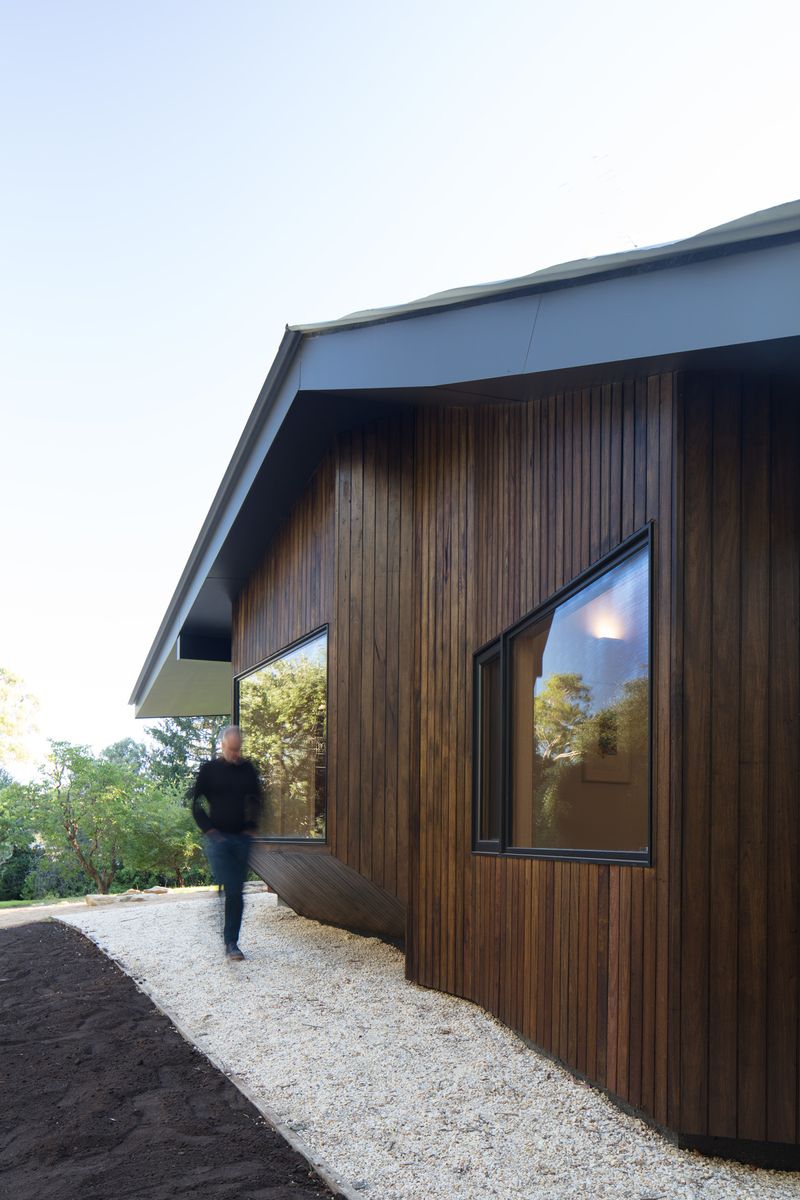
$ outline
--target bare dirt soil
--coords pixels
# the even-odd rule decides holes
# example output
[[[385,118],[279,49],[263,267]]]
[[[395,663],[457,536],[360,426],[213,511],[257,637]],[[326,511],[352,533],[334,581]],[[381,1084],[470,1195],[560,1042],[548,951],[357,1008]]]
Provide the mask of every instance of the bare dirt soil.
[[[56,923],[30,923],[0,930],[0,1193],[12,1200],[169,1200],[186,1197],[209,1200],[315,1200],[332,1195],[303,1159],[275,1132],[227,1078],[191,1047],[123,972],[80,934]]]

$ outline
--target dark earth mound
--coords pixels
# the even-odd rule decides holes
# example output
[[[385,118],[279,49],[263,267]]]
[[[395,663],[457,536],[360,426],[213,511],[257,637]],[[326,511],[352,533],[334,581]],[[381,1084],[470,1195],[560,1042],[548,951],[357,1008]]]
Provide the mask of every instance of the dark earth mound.
[[[11,1200],[171,1200],[175,1197],[237,1200],[309,1200],[332,1195],[307,1164],[264,1120],[228,1079],[192,1048],[124,973],[80,934],[59,924],[36,923],[0,930],[0,1082],[3,1100],[0,1121],[0,1195]]]

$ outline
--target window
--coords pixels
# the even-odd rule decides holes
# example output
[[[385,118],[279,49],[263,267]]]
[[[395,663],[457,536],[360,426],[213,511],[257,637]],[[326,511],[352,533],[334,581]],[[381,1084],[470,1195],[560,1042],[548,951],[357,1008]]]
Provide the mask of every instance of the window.
[[[640,537],[506,633],[494,646],[477,657],[476,705],[477,759],[475,848],[538,854],[542,856],[649,862],[650,786],[650,545]],[[504,818],[493,847],[484,844],[490,789],[483,779],[496,780],[499,772],[505,783],[505,805],[496,805]],[[503,720],[487,710],[493,690],[483,678],[488,660],[504,678]]]
[[[327,629],[288,649],[237,681],[237,712],[245,743],[245,751],[261,772],[264,785],[265,803],[260,835],[271,838],[324,840],[326,835],[327,748],[327,635]]]
[[[476,725],[476,754],[475,759],[476,781],[476,843],[479,848],[496,850],[499,845],[501,826],[502,783],[502,708],[500,647],[497,643],[477,658],[475,673],[476,711],[478,718]]]

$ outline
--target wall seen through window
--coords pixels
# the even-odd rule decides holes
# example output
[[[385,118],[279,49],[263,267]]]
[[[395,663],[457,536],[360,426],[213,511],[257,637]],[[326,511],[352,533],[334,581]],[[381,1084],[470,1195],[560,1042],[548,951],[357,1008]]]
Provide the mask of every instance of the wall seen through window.
[[[238,719],[243,733],[245,753],[260,771],[264,785],[265,802],[260,835],[272,838],[326,839],[327,754],[327,631],[317,635],[238,680]]]

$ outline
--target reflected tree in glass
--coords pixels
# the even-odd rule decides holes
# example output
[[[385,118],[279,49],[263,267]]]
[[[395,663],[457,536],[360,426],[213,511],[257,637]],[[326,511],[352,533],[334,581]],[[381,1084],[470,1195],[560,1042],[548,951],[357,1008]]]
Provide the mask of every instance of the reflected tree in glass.
[[[264,836],[325,839],[327,740],[327,634],[321,635],[241,679],[239,685],[239,720],[246,742],[246,752],[262,773],[265,793],[264,815],[261,832]]]
[[[648,840],[649,738],[649,553],[645,546],[513,636],[511,643],[511,739],[512,845],[523,847],[646,853]]]

